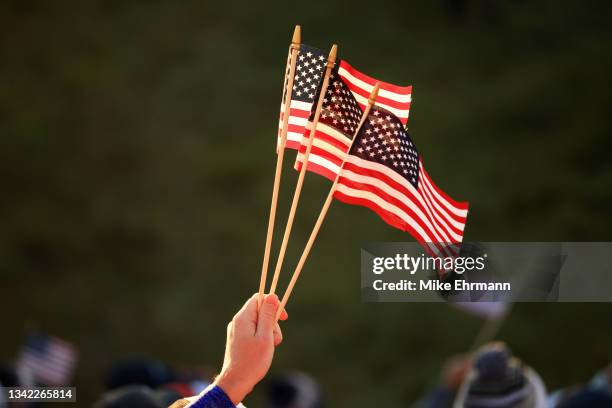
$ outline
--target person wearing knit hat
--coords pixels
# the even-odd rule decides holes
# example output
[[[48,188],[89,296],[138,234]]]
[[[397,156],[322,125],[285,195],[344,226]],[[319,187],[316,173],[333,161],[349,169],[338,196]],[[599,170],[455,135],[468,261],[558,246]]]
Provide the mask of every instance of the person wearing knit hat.
[[[322,394],[319,386],[315,380],[310,376],[301,372],[290,372],[274,378],[267,385],[265,408],[323,408]]]
[[[505,344],[497,342],[486,345],[476,353],[472,369],[461,387],[454,403],[454,408],[546,408],[546,389],[538,374],[532,369],[513,357]]]

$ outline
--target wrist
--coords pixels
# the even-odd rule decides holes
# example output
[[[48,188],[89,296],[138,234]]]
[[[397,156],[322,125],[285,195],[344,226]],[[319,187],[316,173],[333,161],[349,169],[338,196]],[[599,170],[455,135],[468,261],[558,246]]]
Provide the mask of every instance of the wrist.
[[[235,406],[242,402],[246,395],[250,392],[252,387],[245,387],[244,382],[236,378],[230,373],[222,371],[217,377],[214,382],[213,385],[217,386],[222,389],[232,402]]]

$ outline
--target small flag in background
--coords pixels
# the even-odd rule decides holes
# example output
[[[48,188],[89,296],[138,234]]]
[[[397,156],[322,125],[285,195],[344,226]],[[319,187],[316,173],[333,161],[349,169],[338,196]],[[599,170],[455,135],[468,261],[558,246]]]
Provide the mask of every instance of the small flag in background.
[[[380,88],[375,105],[386,109],[395,115],[404,126],[408,120],[411,101],[412,86],[399,86],[376,80],[358,71],[342,59],[335,69],[335,80],[341,81],[344,87],[349,90],[352,96],[351,100],[355,100],[361,110],[365,109],[368,98],[376,83],[379,83]],[[336,176],[353,137],[354,133],[350,133],[344,136],[340,136],[333,139],[319,137],[319,132],[317,131],[309,159],[308,170],[323,176],[333,181]],[[310,134],[311,124],[309,121],[304,132],[295,166],[298,171],[303,161],[303,157]]]
[[[323,79],[327,62],[327,54],[321,50],[307,45],[302,44],[299,49],[296,63],[294,79],[290,104],[286,148],[299,149],[301,138],[315,101],[318,96],[320,85]],[[286,88],[281,105],[277,143],[280,143],[280,137],[282,129],[284,114],[285,99],[287,95]],[[289,68],[286,73],[285,84],[285,88],[288,81]]]
[[[458,255],[458,247],[462,240],[468,209],[468,203],[453,200],[434,184],[424,168],[422,160],[415,146],[398,118],[386,109],[373,105],[369,115],[354,142],[342,171],[334,197],[346,203],[365,206],[377,213],[385,222],[399,229],[409,232],[432,256],[452,257]]]
[[[42,334],[32,334],[27,337],[23,345],[17,361],[17,371],[32,378],[37,383],[49,386],[64,386],[69,385],[78,359],[78,351],[74,345],[58,338],[49,336]]]

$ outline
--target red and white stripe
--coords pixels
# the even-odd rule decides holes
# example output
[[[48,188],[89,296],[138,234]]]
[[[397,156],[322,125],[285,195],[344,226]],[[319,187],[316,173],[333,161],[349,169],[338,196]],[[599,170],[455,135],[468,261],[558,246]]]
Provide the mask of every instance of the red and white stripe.
[[[345,164],[338,183],[335,197],[347,203],[360,205],[370,208],[389,224],[397,228],[408,232],[434,255],[446,257],[458,255],[457,244],[461,243],[468,211],[468,204],[455,201],[449,197],[436,186],[424,169],[422,160],[419,164],[419,181],[417,189],[398,173],[381,164],[349,155]]]
[[[290,110],[289,114],[287,135],[286,148],[298,150],[299,149],[308,119],[310,115],[313,103],[299,101],[297,100],[291,100],[290,105]],[[281,106],[278,131],[277,145],[280,145],[280,140],[282,129],[285,108],[283,103]]]
[[[376,100],[375,105],[379,106],[392,112],[405,126],[408,119],[411,101],[412,86],[399,86],[379,81],[360,72],[354,68],[345,60],[341,60],[338,71],[339,76],[348,87],[359,104],[362,110],[367,106],[369,96],[375,84],[379,83],[380,88]],[[336,175],[345,153],[350,145],[350,140],[344,135],[328,126],[322,125],[316,131],[312,149],[310,154],[308,170],[324,176],[333,181]],[[309,113],[302,117],[305,121],[293,120],[302,127],[303,135],[292,134],[291,139],[288,132],[287,147],[299,150],[296,158],[295,169],[300,170],[312,126],[308,119]],[[289,131],[296,131],[300,129],[296,126]],[[296,139],[300,141],[301,145],[295,146]],[[292,146],[288,146],[291,140]],[[331,162],[328,156],[332,157]],[[312,104],[308,107],[312,109]]]
[[[362,110],[365,110],[369,96],[377,81],[380,87],[376,100],[375,105],[385,108],[399,118],[403,125],[407,124],[411,102],[412,86],[399,86],[384,82],[379,81],[360,72],[354,68],[343,59],[339,65],[338,74],[347,85],[354,95]]]
[[[319,122],[316,130],[314,139],[309,158],[308,170],[325,177],[332,181],[334,180],[342,163],[344,156],[350,147],[351,141],[347,136],[332,127]],[[295,169],[299,171],[305,154],[312,127],[312,123],[308,122],[306,126],[301,145],[299,149],[295,164]]]
[[[409,232],[421,243],[432,248],[431,252],[436,255],[451,256],[457,255],[449,244],[461,244],[468,210],[468,204],[455,201],[446,195],[431,179],[425,170],[421,161],[419,168],[419,185],[418,190],[402,176],[383,165],[350,155],[347,159],[335,194],[336,198],[348,203],[366,206],[374,211],[392,226]],[[314,172],[331,180],[335,179],[350,144],[350,139],[330,126],[319,123],[309,158],[308,171]],[[301,162],[297,162],[296,167],[300,168]],[[304,147],[300,152],[303,156]]]

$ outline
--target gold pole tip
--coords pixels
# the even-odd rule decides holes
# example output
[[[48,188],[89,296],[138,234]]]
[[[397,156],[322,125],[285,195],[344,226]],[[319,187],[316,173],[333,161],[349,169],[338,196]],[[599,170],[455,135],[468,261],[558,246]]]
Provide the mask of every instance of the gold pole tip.
[[[379,92],[380,86],[379,82],[376,82],[375,86],[374,87],[371,92],[368,100],[370,105],[372,105],[374,104]]]
[[[336,44],[333,44],[333,45],[329,54],[328,61],[329,62],[335,62],[337,55],[337,50],[338,48]]]
[[[301,27],[300,25],[296,25],[294,31],[292,39],[292,43],[296,44],[300,44],[301,42]]]

